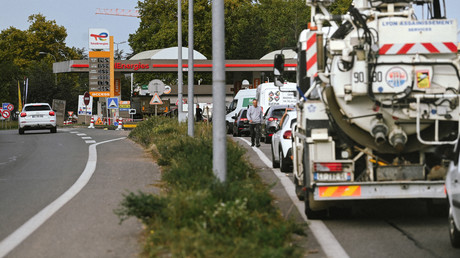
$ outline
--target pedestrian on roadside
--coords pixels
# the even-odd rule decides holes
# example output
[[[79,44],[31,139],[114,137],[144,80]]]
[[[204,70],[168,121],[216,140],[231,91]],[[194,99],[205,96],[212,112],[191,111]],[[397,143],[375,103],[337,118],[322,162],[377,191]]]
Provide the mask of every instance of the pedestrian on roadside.
[[[262,120],[263,114],[262,108],[259,106],[258,107],[258,103],[257,99],[253,99],[253,105],[248,108],[247,115],[247,119],[249,120],[250,128],[251,142],[251,146],[254,147],[254,142],[256,145],[256,147],[260,147],[261,127]]]
[[[198,103],[196,106],[196,121],[199,122],[203,120],[202,112],[203,112]]]

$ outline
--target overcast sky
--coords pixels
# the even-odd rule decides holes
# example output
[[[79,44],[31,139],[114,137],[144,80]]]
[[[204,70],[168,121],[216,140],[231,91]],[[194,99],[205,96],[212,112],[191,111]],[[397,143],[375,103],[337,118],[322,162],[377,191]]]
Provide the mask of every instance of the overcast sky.
[[[67,30],[68,35],[66,42],[69,47],[85,48],[88,51],[88,28],[106,28],[114,38],[114,42],[120,42],[127,41],[130,34],[135,33],[139,25],[140,19],[132,17],[101,15],[95,15],[97,8],[124,9],[129,9],[134,10],[137,5],[137,0],[0,0],[2,12],[0,16],[0,31],[12,26],[25,31],[30,25],[27,21],[28,15],[40,13],[44,14],[47,20],[55,20],[57,25],[64,26]],[[460,20],[460,0],[445,0],[448,7],[447,12],[448,17]],[[118,45],[119,49],[123,49],[125,53],[131,53],[132,51],[128,43]]]

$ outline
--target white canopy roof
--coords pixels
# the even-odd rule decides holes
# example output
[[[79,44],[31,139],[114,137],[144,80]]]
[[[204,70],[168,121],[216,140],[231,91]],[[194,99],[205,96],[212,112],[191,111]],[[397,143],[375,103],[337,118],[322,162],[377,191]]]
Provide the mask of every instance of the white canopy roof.
[[[135,55],[128,60],[138,60],[159,59],[168,59],[177,60],[178,58],[178,47],[172,47],[168,48],[160,49],[144,51]],[[194,60],[207,60],[207,59],[204,55],[199,52],[195,50],[193,52],[194,57],[193,55]],[[186,47],[182,47],[182,59],[184,60],[188,60],[188,48]]]

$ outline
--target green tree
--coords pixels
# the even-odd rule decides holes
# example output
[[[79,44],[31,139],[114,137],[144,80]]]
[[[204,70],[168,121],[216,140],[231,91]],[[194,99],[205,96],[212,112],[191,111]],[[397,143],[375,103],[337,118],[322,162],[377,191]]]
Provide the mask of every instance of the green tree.
[[[82,94],[87,88],[88,75],[83,78],[77,75],[69,74],[64,74],[54,75],[52,69],[52,63],[56,61],[60,61],[83,58],[84,49],[70,48],[66,46],[65,41],[67,34],[66,29],[62,26],[57,25],[54,20],[46,20],[46,17],[41,14],[35,14],[28,17],[28,21],[30,25],[28,29],[23,31],[13,27],[10,27],[0,32],[0,74],[2,74],[0,81],[0,90],[7,94],[0,94],[0,101],[13,103],[17,108],[18,96],[17,85],[20,80],[22,91],[24,78],[29,78],[29,83],[28,102],[46,102],[51,103],[53,98],[64,99],[71,105],[78,102],[78,94]]]

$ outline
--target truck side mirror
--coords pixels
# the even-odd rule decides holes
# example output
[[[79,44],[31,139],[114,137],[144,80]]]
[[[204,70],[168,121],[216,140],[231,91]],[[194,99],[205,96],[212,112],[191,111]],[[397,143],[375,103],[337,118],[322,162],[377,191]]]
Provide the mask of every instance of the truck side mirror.
[[[283,72],[284,72],[284,68],[285,62],[284,55],[282,54],[276,54],[274,60],[274,76],[282,76]]]

